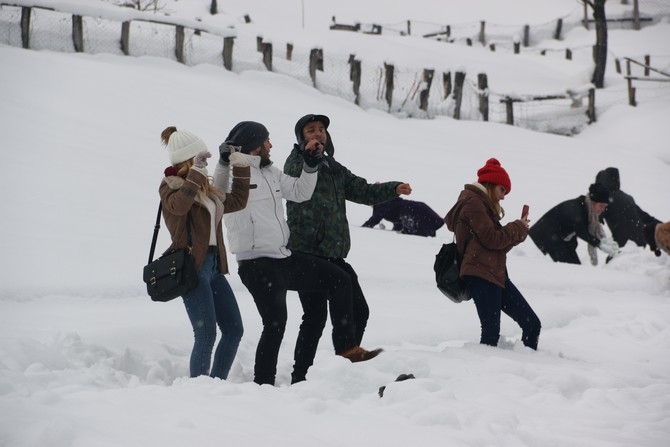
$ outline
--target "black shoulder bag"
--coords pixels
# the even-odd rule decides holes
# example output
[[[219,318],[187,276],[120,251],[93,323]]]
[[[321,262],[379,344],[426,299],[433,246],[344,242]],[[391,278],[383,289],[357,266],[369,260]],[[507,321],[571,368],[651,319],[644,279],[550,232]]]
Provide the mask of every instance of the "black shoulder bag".
[[[453,302],[458,303],[472,299],[466,294],[464,281],[460,277],[461,256],[459,255],[455,241],[450,242],[452,243],[443,244],[435,259],[434,267],[436,283],[439,290]],[[472,235],[470,230],[464,245],[463,255],[464,255]],[[457,220],[460,208],[455,217],[455,222]]]
[[[146,284],[147,291],[152,301],[167,302],[194,289],[198,283],[198,278],[194,259],[191,253],[192,243],[190,220],[190,215],[186,223],[188,235],[188,244],[186,248],[174,250],[153,261],[154,253],[160,226],[162,203],[160,202],[149,256],[148,265],[144,266],[143,280]]]

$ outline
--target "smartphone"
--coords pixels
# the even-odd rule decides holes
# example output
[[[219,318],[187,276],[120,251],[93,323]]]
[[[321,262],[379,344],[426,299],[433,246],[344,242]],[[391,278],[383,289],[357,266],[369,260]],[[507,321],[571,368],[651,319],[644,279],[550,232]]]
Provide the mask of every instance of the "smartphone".
[[[527,216],[529,212],[529,206],[527,205],[523,205],[521,217],[523,218]]]

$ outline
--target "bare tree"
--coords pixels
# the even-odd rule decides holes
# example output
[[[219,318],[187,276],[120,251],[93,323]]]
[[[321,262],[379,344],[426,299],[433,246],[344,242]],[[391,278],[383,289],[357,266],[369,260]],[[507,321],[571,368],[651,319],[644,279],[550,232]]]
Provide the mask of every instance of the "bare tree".
[[[583,0],[592,8],[596,31],[596,41],[594,53],[595,70],[593,74],[592,81],[596,88],[603,88],[607,59],[607,50],[608,46],[607,41],[608,37],[607,22],[605,10],[605,4],[606,0]]]

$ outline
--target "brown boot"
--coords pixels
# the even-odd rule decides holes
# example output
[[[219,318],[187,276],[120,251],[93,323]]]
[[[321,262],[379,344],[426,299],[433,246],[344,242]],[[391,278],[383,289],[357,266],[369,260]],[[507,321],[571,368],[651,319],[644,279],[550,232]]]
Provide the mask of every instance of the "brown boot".
[[[358,346],[349,349],[337,355],[339,355],[348,359],[353,363],[365,361],[369,360],[375,357],[384,350],[380,348],[369,351]]]

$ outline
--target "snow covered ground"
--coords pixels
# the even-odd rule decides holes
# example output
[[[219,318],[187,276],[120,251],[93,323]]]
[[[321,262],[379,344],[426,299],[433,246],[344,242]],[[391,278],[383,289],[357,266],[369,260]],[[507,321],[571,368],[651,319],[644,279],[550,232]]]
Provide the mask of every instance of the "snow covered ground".
[[[306,382],[289,387],[293,348],[301,313],[296,294],[289,292],[289,321],[279,360],[277,387],[253,385],[253,359],[261,323],[251,298],[234,271],[229,277],[241,308],[246,331],[228,381],[187,377],[192,331],[180,299],[162,305],[148,300],[141,281],[158,203],[157,188],[168,160],[159,140],[161,130],[170,124],[199,134],[213,151],[236,122],[248,119],[264,122],[270,130],[273,160],[281,167],[292,146],[294,121],[306,113],[326,113],[339,160],[368,181],[408,181],[414,189],[411,199],[425,201],[442,215],[450,208],[464,184],[475,180],[477,170],[490,157],[497,157],[512,177],[513,190],[503,205],[512,220],[528,202],[533,220],[558,203],[585,193],[598,171],[612,165],[620,169],[623,189],[646,211],[664,221],[670,219],[666,190],[670,171],[670,91],[662,88],[636,108],[627,106],[625,94],[598,117],[598,122],[572,138],[533,132],[510,126],[440,118],[433,120],[401,119],[326,95],[285,76],[261,72],[232,73],[213,66],[188,67],[157,58],[36,52],[0,45],[0,129],[6,177],[0,244],[4,252],[0,272],[0,447],[241,445],[319,446],[665,446],[670,435],[670,259],[628,244],[610,264],[589,265],[584,243],[580,242],[581,266],[554,264],[528,240],[508,255],[509,274],[543,321],[538,352],[522,347],[518,327],[504,316],[500,348],[479,346],[479,325],[473,303],[452,304],[433,287],[433,256],[452,235],[444,228],[432,239],[361,228],[372,208],[351,203],[349,210],[353,247],[348,260],[357,270],[372,311],[363,346],[384,348],[386,352],[370,362],[354,364],[333,355],[327,329]],[[444,2],[423,0],[377,9],[378,2],[339,2],[323,6],[305,0],[306,30],[331,43],[332,35],[324,31],[331,19],[394,22],[428,8],[436,20]],[[299,2],[286,0],[279,13],[261,0],[218,2],[233,20],[248,12],[260,27],[302,29]],[[668,20],[641,31],[611,31],[612,52],[624,54],[670,54]],[[552,0],[549,17],[518,6],[536,2],[509,0],[501,15],[479,16],[492,2],[459,2],[460,22],[481,19],[509,21],[506,10],[527,10],[526,22],[549,20],[581,7],[571,0]],[[206,16],[209,0],[166,2],[175,14]],[[564,41],[593,39],[593,33],[575,29]],[[615,92],[624,82],[610,69],[607,84]],[[415,380],[393,382],[402,373],[414,373]],[[167,246],[167,231],[161,230],[158,248]],[[376,393],[383,384],[387,386],[383,399]]]

